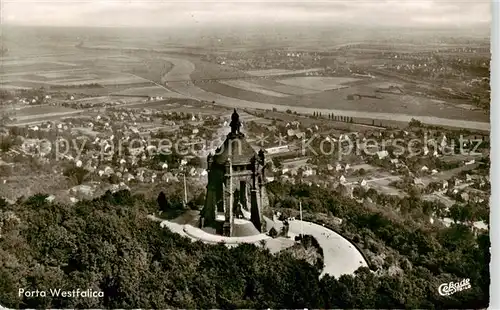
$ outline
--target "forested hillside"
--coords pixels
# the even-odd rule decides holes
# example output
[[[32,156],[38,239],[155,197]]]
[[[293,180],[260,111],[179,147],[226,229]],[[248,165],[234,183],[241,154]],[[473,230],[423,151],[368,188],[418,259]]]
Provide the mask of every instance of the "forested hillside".
[[[370,230],[372,237],[387,241],[387,245],[409,260],[404,273],[377,275],[366,268],[360,269],[356,277],[346,276],[336,279],[326,276],[319,281],[320,270],[287,254],[274,255],[253,245],[244,245],[230,250],[223,245],[211,246],[181,238],[148,219],[146,215],[157,210],[157,203],[124,191],[106,195],[92,201],[83,201],[71,206],[48,203],[43,195],[37,195],[12,205],[0,200],[0,304],[10,308],[270,308],[478,308],[487,306],[489,278],[489,236],[480,234],[476,239],[464,226],[454,226],[435,235],[396,224],[382,215],[365,211],[353,200],[321,196],[329,193],[319,189],[304,187],[293,189],[282,187],[278,190],[290,195],[319,199],[317,208],[325,208],[334,213],[345,212],[354,229]],[[87,289],[104,292],[104,298],[19,298],[19,287],[27,290],[59,288],[64,290]],[[438,296],[437,286],[443,282],[458,281],[462,278],[471,278],[472,289],[447,297]]]

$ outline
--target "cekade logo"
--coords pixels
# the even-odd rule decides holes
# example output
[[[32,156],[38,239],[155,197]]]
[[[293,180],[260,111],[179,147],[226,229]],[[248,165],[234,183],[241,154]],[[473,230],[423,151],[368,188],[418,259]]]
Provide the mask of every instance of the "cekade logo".
[[[459,292],[471,288],[470,279],[463,279],[462,281],[453,283],[455,282],[444,283],[439,286],[438,291],[441,296],[449,296],[457,292]]]

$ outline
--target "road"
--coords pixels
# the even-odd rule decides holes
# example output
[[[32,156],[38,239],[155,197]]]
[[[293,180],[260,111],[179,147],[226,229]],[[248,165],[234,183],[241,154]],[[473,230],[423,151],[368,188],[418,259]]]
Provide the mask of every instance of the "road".
[[[388,180],[391,182],[393,181],[397,181],[401,179],[401,176],[399,175],[390,175],[392,176],[388,176],[379,178],[370,179],[366,179],[364,180],[368,183],[375,182],[379,181]],[[358,181],[357,179],[361,179],[358,177],[356,177],[356,180],[357,181],[351,181],[346,183],[346,185],[351,185],[356,184],[361,181]]]
[[[168,83],[169,89],[191,98],[210,102],[215,101],[217,104],[233,108],[243,108],[271,109],[275,108],[281,111],[291,110],[303,114],[311,114],[315,111],[326,115],[331,113],[348,117],[364,118],[405,122],[409,122],[412,119],[416,119],[426,124],[432,125],[465,128],[475,130],[479,130],[490,131],[490,123],[452,119],[447,119],[430,116],[418,116],[402,114],[374,112],[355,111],[327,109],[320,109],[296,106],[278,105],[243,100],[229,97],[205,91],[193,84],[190,75],[195,69],[195,65],[188,60],[180,58],[163,56],[161,58],[174,64],[172,70],[165,75],[162,80],[163,84]]]

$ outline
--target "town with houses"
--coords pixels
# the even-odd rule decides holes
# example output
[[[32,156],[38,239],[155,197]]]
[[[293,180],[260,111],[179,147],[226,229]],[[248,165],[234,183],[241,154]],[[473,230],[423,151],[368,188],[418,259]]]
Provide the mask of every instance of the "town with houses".
[[[145,11],[142,3],[106,3],[105,15],[99,15],[101,5],[88,1],[61,6],[38,1],[23,5],[41,12],[81,8],[86,27],[1,26],[0,40],[0,308],[10,309],[390,309],[487,309],[490,298],[490,196],[492,192],[490,176],[490,27],[448,29],[442,25],[409,27],[414,16],[444,17],[486,10],[484,3],[442,4],[438,1],[421,6],[384,2],[259,3],[243,2],[212,5],[148,2]],[[98,27],[99,22],[111,22],[119,15],[119,25],[143,19],[143,26],[159,20],[168,24],[157,28]],[[275,9],[290,13],[289,22],[261,19]],[[179,15],[181,24],[192,22],[189,27],[171,25],[170,18],[149,17],[151,13]],[[356,25],[334,24],[344,10],[356,16]],[[17,1],[4,5],[6,19],[13,18]],[[377,19],[381,22],[404,21],[393,27],[378,27],[370,21]],[[53,290],[80,297],[40,296]],[[87,14],[94,3],[98,20]],[[334,17],[319,21],[330,11]],[[121,19],[128,12],[135,17]],[[204,13],[210,21],[202,24]]]
[[[141,100],[161,103],[161,109],[141,108],[137,102],[127,103],[131,99],[83,98],[58,93],[44,96],[44,104],[87,109],[80,113],[56,120],[36,121],[23,125],[8,125],[15,117],[6,115],[3,119],[7,126],[2,129],[1,141],[2,197],[13,203],[22,196],[50,191],[49,201],[73,202],[96,197],[109,190],[149,188],[152,184],[186,182],[200,191],[207,182],[206,157],[222,143],[227,132],[232,110],[214,104],[185,99],[176,100],[151,97]],[[293,183],[300,182],[327,188],[341,187],[344,194],[354,198],[359,191],[373,190],[389,195],[399,196],[418,195],[427,200],[438,202],[444,211],[430,217],[430,221],[440,220],[449,225],[452,221],[448,210],[455,204],[472,202],[487,205],[489,194],[489,138],[486,134],[424,126],[417,121],[411,122],[404,128],[393,128],[353,122],[352,118],[330,115],[301,115],[289,110],[282,112],[272,110],[246,109],[239,111],[247,138],[256,151],[265,150],[267,171],[266,182],[280,181]],[[36,107],[37,95],[15,99],[19,109]],[[487,213],[473,224],[478,229],[486,229]],[[34,185],[26,188],[26,172]],[[399,150],[392,141],[399,141]]]

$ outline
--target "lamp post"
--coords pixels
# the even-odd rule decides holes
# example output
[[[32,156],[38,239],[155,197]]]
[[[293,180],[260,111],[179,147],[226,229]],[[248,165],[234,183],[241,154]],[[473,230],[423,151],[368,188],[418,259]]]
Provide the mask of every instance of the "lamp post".
[[[187,205],[187,195],[186,178],[186,170],[184,169],[183,177],[184,191],[184,207],[188,206]]]
[[[302,239],[304,234],[303,231],[303,224],[302,209],[302,205],[300,200],[299,203],[300,214],[301,228],[301,237]]]

